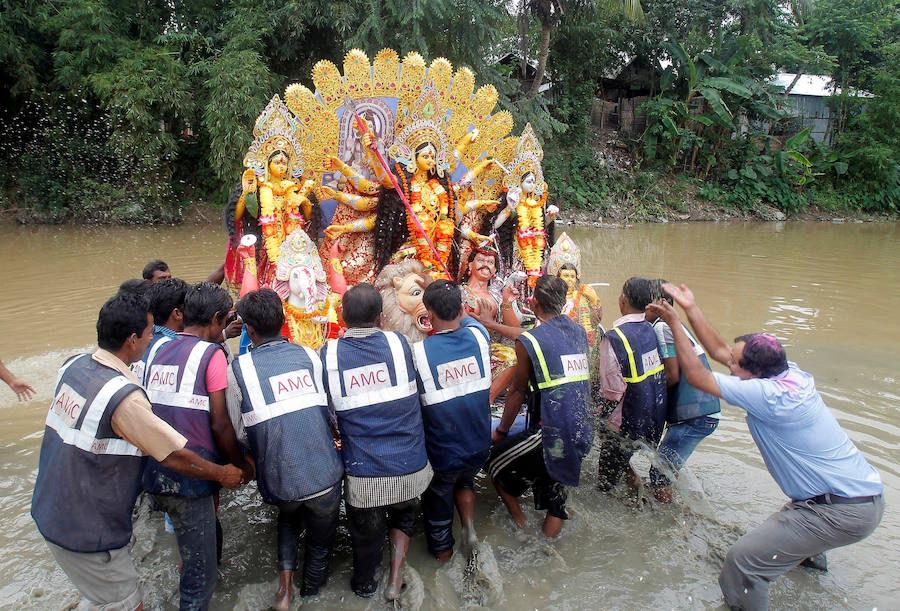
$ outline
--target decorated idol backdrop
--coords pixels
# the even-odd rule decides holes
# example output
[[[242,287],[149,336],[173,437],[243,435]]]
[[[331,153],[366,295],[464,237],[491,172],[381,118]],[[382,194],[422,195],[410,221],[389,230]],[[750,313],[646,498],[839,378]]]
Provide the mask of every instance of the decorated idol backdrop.
[[[252,286],[275,288],[284,299],[288,335],[294,341],[315,347],[340,333],[340,299],[346,287],[362,282],[373,283],[398,303],[404,319],[390,323],[415,341],[429,332],[421,305],[422,287],[437,277],[463,281],[477,252],[493,254],[498,266],[490,286],[499,294],[505,284],[519,283],[520,311],[527,313],[525,298],[539,275],[544,273],[552,242],[552,222],[558,210],[546,204],[549,191],[542,172],[543,149],[529,124],[520,134],[512,134],[513,118],[507,111],[496,111],[497,91],[490,85],[478,87],[475,74],[467,68],[456,69],[443,57],[428,63],[413,51],[401,61],[396,51],[384,49],[371,59],[359,49],[348,52],[341,70],[329,61],[319,61],[313,69],[311,87],[299,82],[288,86],[283,97],[275,94],[254,123],[252,144],[244,157],[245,170],[226,207],[227,250],[225,276],[229,287],[236,295]],[[255,246],[245,245],[250,234],[256,238]]]

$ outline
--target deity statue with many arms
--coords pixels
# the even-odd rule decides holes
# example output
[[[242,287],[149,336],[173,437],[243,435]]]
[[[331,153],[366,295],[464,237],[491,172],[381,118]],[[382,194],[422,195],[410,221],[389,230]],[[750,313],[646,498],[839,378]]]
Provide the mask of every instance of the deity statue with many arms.
[[[548,229],[558,213],[557,206],[545,206],[549,194],[542,170],[543,150],[530,124],[527,124],[515,146],[509,166],[509,172],[503,179],[504,192],[499,207],[485,218],[481,231],[482,235],[496,233],[503,263],[514,268],[520,266],[526,272],[528,285],[533,287],[542,270],[547,247],[553,244],[552,233],[548,236]]]
[[[285,100],[298,119],[311,146],[320,154],[314,169],[323,173],[323,185],[317,189],[318,200],[336,208],[319,250],[324,253],[336,239],[345,244],[344,271],[349,284],[371,280],[387,264],[409,258],[417,259],[431,277],[456,277],[459,242],[474,238],[482,242],[487,237],[476,233],[477,225],[457,227],[463,215],[496,207],[500,189],[500,172],[491,165],[492,157],[512,144],[504,139],[512,127],[512,117],[506,112],[491,114],[498,97],[492,85],[475,90],[473,73],[465,68],[455,71],[447,60],[439,58],[427,65],[419,53],[409,53],[401,63],[395,51],[385,48],[372,61],[360,50],[351,50],[345,58],[343,76],[335,65],[323,60],[314,67],[315,94],[299,83],[288,87]]]
[[[240,194],[234,206],[228,205],[227,230],[229,234],[229,248],[226,256],[225,279],[230,291],[237,292],[243,275],[243,260],[235,253],[242,234],[251,231],[262,238],[262,247],[257,254],[257,278],[261,287],[271,288],[274,282],[280,249],[284,239],[298,227],[317,234],[322,212],[308,197],[314,185],[313,179],[303,180],[304,163],[300,124],[276,94],[257,119],[253,129],[254,140],[244,158],[245,171],[241,179]],[[255,216],[255,222],[249,220]]]

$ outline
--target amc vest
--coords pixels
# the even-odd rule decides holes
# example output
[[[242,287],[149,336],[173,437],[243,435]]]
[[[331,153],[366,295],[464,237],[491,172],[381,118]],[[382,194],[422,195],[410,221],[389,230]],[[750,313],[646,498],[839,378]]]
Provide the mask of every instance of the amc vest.
[[[302,499],[335,485],[343,476],[343,467],[328,424],[327,399],[322,377],[322,364],[317,354],[308,347],[296,345],[281,339],[265,343],[238,357],[233,363],[233,370],[243,396],[241,407],[242,418],[256,463],[256,472],[259,490],[265,503],[275,504]]]
[[[86,354],[71,358],[62,367],[56,382],[54,398],[47,416],[32,504],[31,512],[41,534],[49,541],[70,551],[87,553],[118,549],[128,544],[132,534],[132,512],[139,489],[140,477],[145,460],[140,450],[114,433],[111,426],[112,414],[124,398],[139,387],[117,371],[99,363]]]
[[[703,416],[719,413],[721,409],[718,397],[698,389],[689,384],[682,374],[678,384],[668,392],[667,423],[675,424]],[[682,327],[691,343],[694,351],[706,369],[711,370],[705,351],[687,327],[682,322]],[[661,319],[657,319],[653,324],[654,329],[661,324],[667,324]]]
[[[141,381],[142,385],[146,387],[146,381],[145,376],[148,370],[147,363],[151,362],[160,348],[173,339],[161,333],[157,333],[152,339],[142,359],[132,364],[131,369],[137,379]]]
[[[462,327],[452,332],[437,334],[413,345],[412,351],[424,392],[420,396],[428,458],[436,471],[449,471],[480,467],[487,458],[491,443],[491,424],[489,394],[491,379],[490,355],[486,332],[480,324]]]
[[[145,386],[152,404],[154,413],[187,438],[187,448],[210,462],[220,463],[211,428],[210,419],[209,398],[206,386],[206,372],[211,359],[218,346],[190,335],[179,335],[176,339],[165,343],[160,347],[145,373]],[[208,496],[218,489],[218,484],[208,480],[197,479],[182,475],[161,465],[151,457],[148,461],[143,478],[143,486],[149,493],[187,497]]]
[[[527,351],[532,363],[532,395],[529,399],[529,419],[533,422],[539,412],[544,459],[549,475],[553,480],[568,486],[578,486],[582,459],[589,451],[594,436],[593,417],[589,407],[589,349],[585,329],[566,316],[560,315],[519,336],[519,340]]]
[[[649,323],[643,321],[626,323],[614,328],[606,334],[621,366],[624,379],[627,385],[623,399],[621,432],[633,439],[642,439],[655,445],[659,442],[666,420],[667,389],[664,368],[659,352],[655,333]]]
[[[323,359],[326,368],[329,394],[335,409],[342,440],[342,456],[347,473],[354,476],[379,477],[410,474],[423,469],[427,463],[423,426],[415,370],[407,343],[399,333],[378,331],[364,338],[342,338],[329,341],[323,349]]]

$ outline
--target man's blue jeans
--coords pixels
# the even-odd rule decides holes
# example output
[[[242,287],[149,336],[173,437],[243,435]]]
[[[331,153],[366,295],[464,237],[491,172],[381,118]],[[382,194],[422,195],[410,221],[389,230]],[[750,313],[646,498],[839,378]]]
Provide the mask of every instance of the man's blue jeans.
[[[701,441],[715,431],[719,423],[719,419],[709,416],[703,416],[668,426],[658,449],[659,454],[665,467],[673,474],[677,474]],[[670,478],[655,466],[650,468],[650,481],[655,486],[669,486],[671,483]]]
[[[179,586],[181,611],[205,611],[208,607],[216,584],[217,572],[216,519],[212,495],[197,497],[185,497],[153,495],[154,500],[170,517],[173,523],[180,554],[183,564]]]

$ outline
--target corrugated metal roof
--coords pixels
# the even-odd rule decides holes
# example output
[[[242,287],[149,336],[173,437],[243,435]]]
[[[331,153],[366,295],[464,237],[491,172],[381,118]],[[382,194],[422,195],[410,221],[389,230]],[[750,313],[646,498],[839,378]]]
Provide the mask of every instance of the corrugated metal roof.
[[[798,95],[820,97],[826,97],[841,94],[841,88],[835,87],[833,79],[825,75],[802,74],[788,95]],[[772,77],[771,82],[775,85],[786,89],[793,81],[798,76],[794,73],[778,73]],[[864,91],[857,91],[851,90],[851,94],[856,96],[869,98],[874,97],[871,93]]]

